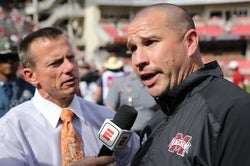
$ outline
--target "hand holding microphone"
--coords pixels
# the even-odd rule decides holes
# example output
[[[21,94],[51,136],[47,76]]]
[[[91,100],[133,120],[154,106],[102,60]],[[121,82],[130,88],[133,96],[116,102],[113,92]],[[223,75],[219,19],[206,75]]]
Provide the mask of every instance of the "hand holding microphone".
[[[134,108],[127,105],[122,105],[118,110],[113,119],[114,120],[106,119],[98,133],[99,138],[103,143],[104,144],[101,149],[98,155],[99,156],[103,156],[112,155],[113,151],[118,150],[120,150],[125,147],[130,138],[132,134],[132,131],[129,131],[133,125],[137,116],[137,112]]]

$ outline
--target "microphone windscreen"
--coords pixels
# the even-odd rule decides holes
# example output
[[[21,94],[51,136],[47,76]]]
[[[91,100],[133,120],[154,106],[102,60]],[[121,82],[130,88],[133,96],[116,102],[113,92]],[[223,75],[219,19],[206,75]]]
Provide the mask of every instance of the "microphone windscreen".
[[[133,107],[127,105],[123,105],[119,107],[116,114],[115,113],[113,120],[111,121],[121,129],[126,130],[130,130],[134,123],[138,113],[137,112]],[[109,149],[109,148],[104,145],[103,145],[99,152],[98,156],[112,155],[113,151]],[[120,139],[116,139],[114,140],[118,140]]]
[[[130,130],[134,123],[138,113],[137,112],[133,107],[127,105],[123,105],[119,107],[116,114],[115,115],[112,121],[115,124],[121,128],[121,129]]]

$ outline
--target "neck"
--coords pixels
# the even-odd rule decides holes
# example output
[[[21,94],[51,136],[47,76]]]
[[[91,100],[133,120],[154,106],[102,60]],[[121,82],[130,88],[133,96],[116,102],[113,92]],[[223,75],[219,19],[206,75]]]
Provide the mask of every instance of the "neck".
[[[63,97],[57,94],[56,96],[55,94],[53,95],[43,90],[38,88],[38,90],[41,96],[46,99],[52,102],[53,103],[54,103],[62,108],[68,107],[70,103],[71,103],[73,99],[75,94],[68,94],[68,95]]]

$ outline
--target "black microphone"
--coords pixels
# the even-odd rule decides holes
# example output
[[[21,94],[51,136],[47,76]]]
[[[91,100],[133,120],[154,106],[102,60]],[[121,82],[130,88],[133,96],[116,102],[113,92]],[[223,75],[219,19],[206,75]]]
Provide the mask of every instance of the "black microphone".
[[[117,112],[114,117],[113,120],[110,120],[106,119],[99,132],[99,138],[104,144],[100,150],[98,156],[111,156],[114,150],[118,150],[123,148],[126,145],[132,134],[130,130],[134,123],[138,113],[137,112],[133,107],[127,105],[123,105],[119,107]]]

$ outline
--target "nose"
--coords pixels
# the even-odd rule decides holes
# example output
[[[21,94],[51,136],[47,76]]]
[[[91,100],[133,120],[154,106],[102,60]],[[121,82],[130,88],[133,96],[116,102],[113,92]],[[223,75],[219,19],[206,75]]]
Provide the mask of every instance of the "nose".
[[[138,47],[136,51],[133,53],[132,58],[132,62],[135,67],[139,69],[139,71],[143,70],[144,67],[149,64],[149,59],[147,51],[145,49],[141,48]]]
[[[65,59],[65,63],[64,61],[65,64],[64,65],[65,73],[73,71],[77,66],[76,65],[78,64],[74,63],[75,61],[76,60],[70,61],[69,59]]]

